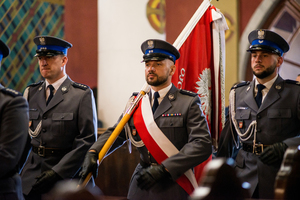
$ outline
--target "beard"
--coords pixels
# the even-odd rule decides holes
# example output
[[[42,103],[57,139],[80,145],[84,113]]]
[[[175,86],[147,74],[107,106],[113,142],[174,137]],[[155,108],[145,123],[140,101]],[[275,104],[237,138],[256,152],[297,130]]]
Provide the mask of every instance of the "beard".
[[[253,73],[257,78],[262,79],[263,79],[269,76],[274,73],[274,72],[276,68],[276,63],[272,64],[270,67],[266,68],[264,65],[263,67],[267,69],[265,70],[264,71],[260,73],[256,73],[254,70]]]
[[[153,73],[149,73],[149,74],[157,76],[156,77],[156,79],[150,80],[147,75],[146,80],[146,82],[151,86],[158,86],[164,84],[166,81],[167,83],[168,77],[168,75],[164,76],[162,76],[160,77]]]

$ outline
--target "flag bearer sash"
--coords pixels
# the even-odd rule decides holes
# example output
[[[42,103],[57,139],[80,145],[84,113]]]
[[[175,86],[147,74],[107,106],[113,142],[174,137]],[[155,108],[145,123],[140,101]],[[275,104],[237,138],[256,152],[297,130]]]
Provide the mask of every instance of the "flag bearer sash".
[[[150,106],[149,96],[145,95],[140,102],[136,110],[133,115],[134,123],[136,129],[140,137],[151,154],[160,165],[165,159],[166,159],[178,153],[178,150],[172,143],[164,134],[157,125],[154,120],[152,110]],[[198,185],[197,184],[194,174],[191,169],[184,173],[181,177],[180,177],[175,181],[190,195]]]

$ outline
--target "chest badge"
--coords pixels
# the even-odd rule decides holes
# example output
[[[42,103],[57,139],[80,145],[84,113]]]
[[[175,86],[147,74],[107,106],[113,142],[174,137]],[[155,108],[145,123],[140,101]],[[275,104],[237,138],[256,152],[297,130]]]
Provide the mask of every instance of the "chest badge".
[[[243,128],[243,121],[239,121],[239,127],[240,129]]]
[[[162,117],[167,117],[180,116],[183,114],[179,113],[175,113],[173,114],[162,114]]]
[[[137,132],[136,129],[132,129],[132,135],[135,136]]]

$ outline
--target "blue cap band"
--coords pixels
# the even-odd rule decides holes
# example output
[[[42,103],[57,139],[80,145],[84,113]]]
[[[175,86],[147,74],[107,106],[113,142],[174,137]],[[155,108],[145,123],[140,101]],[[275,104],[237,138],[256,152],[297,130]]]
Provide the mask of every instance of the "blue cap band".
[[[251,45],[263,45],[272,47],[278,50],[279,50],[281,57],[283,53],[283,50],[280,48],[274,43],[270,41],[266,40],[262,40],[256,39],[255,41],[254,39]]]
[[[147,49],[145,52],[145,54],[154,53],[160,53],[168,55],[172,57],[174,62],[176,61],[176,59],[175,55],[172,54],[164,50],[160,49]]]
[[[38,50],[53,50],[63,52],[63,54],[67,55],[67,49],[69,49],[64,47],[53,45],[39,45],[37,46]]]
[[[2,61],[3,55],[2,51],[0,49],[0,63]]]

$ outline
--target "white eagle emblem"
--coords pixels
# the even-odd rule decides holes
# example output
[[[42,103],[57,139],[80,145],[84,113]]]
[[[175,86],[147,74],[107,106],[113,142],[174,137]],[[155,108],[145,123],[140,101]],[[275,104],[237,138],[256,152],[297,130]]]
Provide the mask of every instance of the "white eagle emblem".
[[[151,40],[150,40],[147,42],[148,48],[154,48],[154,42]]]
[[[44,37],[40,37],[39,40],[41,45],[45,45],[46,44],[45,39]]]
[[[259,30],[258,33],[258,39],[264,39],[265,35],[265,32],[263,30]]]
[[[211,70],[207,68],[202,71],[202,74],[198,74],[201,76],[198,79],[200,80],[195,83],[200,87],[196,87],[197,91],[197,93],[199,96],[201,100],[201,108],[204,114],[209,122],[211,121],[211,81]]]

